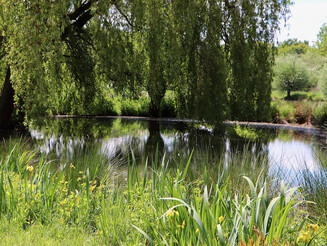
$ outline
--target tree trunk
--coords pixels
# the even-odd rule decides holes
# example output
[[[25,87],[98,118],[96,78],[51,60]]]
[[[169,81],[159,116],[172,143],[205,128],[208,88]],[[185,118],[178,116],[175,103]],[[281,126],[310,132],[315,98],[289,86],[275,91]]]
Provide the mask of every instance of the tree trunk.
[[[160,107],[159,105],[161,104],[157,105],[151,98],[151,100],[149,108],[149,113],[148,113],[150,117],[159,117],[160,115]]]
[[[287,95],[286,99],[289,100],[291,99],[291,91],[289,90],[287,91]]]
[[[10,67],[8,67],[4,83],[0,93],[0,128],[7,128],[9,125],[12,113],[13,113],[14,107],[14,90],[11,84],[10,77]]]

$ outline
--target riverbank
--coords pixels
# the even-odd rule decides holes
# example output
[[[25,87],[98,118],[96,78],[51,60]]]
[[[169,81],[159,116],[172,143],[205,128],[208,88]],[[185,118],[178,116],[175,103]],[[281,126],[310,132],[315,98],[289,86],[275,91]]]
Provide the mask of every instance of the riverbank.
[[[289,122],[282,123],[260,122],[235,121],[224,121],[223,124],[232,126],[237,125],[243,126],[247,126],[259,128],[282,129],[292,130],[305,131],[315,133],[322,132],[325,128],[321,126],[317,126],[310,124],[304,123],[306,124],[287,123]],[[166,122],[170,122],[183,124],[202,123],[202,121],[189,119],[183,119],[167,117],[159,117],[157,118],[141,116],[104,116],[100,115],[96,116],[86,115],[56,115],[55,118],[74,118],[97,119],[117,119],[132,120],[149,121]]]
[[[293,95],[292,100],[285,100],[283,94],[277,93],[275,90],[272,94],[272,99],[270,107],[270,113],[267,113],[265,119],[266,123],[273,123],[297,125],[311,125],[319,127],[327,123],[327,101],[324,101],[322,96],[313,96],[309,93],[301,92],[294,92]],[[146,117],[148,114],[150,102],[149,97],[143,95],[136,99],[123,98],[119,96],[112,98],[106,98],[107,102],[102,104],[97,108],[94,109],[94,115],[103,116],[111,115],[112,116],[123,116]],[[168,93],[163,99],[160,108],[160,116],[166,118],[174,118],[178,117],[176,99],[173,93]],[[295,96],[300,94],[303,96]]]

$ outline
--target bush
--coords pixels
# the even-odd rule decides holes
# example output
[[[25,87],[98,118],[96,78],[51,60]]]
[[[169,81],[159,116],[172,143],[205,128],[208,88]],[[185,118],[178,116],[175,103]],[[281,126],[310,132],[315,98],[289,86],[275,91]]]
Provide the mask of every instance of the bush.
[[[305,66],[301,63],[293,56],[286,56],[277,60],[276,65],[274,69],[275,74],[274,81],[274,87],[281,91],[287,91],[287,99],[291,99],[291,91],[302,90],[309,88],[309,78],[307,70]]]
[[[118,115],[117,109],[115,107],[113,100],[109,99],[111,98],[106,98],[101,97],[97,98],[96,98],[93,104],[89,113],[91,115],[110,115],[114,116]]]
[[[176,106],[175,99],[174,95],[167,93],[166,95],[161,102],[160,109],[160,115],[163,117],[176,117]]]
[[[121,101],[121,115],[130,116],[137,116],[138,114],[138,103],[134,100],[129,99],[125,99]]]
[[[290,104],[286,104],[279,107],[279,114],[281,118],[282,119],[283,119],[289,122],[294,122],[294,114],[296,110],[294,106],[295,105]]]
[[[150,102],[150,98],[146,97],[140,97],[138,100],[139,104],[138,111],[138,115],[141,116],[147,116],[148,114]]]
[[[272,102],[271,105],[270,109],[271,117],[272,121],[276,123],[279,123],[274,121],[278,120],[277,119],[279,114],[279,112],[276,102]]]
[[[121,115],[128,116],[145,116],[148,114],[148,110],[150,102],[150,99],[148,98],[142,97],[137,100],[133,100],[128,98],[122,99],[121,104]]]
[[[314,107],[313,113],[313,117],[312,120],[314,124],[318,124],[321,125],[327,123],[327,103],[325,102],[321,103],[319,103],[318,106]]]

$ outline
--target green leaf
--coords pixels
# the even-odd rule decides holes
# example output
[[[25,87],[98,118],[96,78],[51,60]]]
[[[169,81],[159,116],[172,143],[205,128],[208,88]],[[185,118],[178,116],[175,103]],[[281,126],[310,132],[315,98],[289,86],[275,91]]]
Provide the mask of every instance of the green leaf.
[[[148,241],[151,245],[155,245],[155,244],[151,238],[147,235],[148,234],[143,231],[143,230],[132,224],[133,227],[138,230],[141,234],[145,236]]]

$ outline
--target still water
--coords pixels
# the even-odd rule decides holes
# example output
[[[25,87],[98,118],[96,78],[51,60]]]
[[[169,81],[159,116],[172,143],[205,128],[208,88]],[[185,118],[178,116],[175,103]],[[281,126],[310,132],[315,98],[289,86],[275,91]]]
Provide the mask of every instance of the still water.
[[[125,158],[132,151],[137,161],[141,162],[147,157],[152,160],[157,149],[161,157],[165,153],[166,159],[172,163],[188,158],[193,149],[193,168],[194,172],[204,167],[208,170],[213,170],[233,167],[234,172],[239,172],[245,161],[248,169],[259,169],[263,166],[256,166],[256,160],[261,159],[260,163],[272,174],[278,174],[279,178],[287,179],[304,170],[314,173],[319,171],[327,166],[327,142],[326,132],[315,129],[294,128],[290,127],[260,126],[255,127],[228,125],[214,129],[198,124],[173,120],[151,120],[136,118],[99,118],[95,119],[57,118],[30,121],[29,136],[32,147],[47,155],[49,159],[54,159],[60,162],[70,162],[78,160],[78,156],[93,155],[104,156],[109,163]]]

